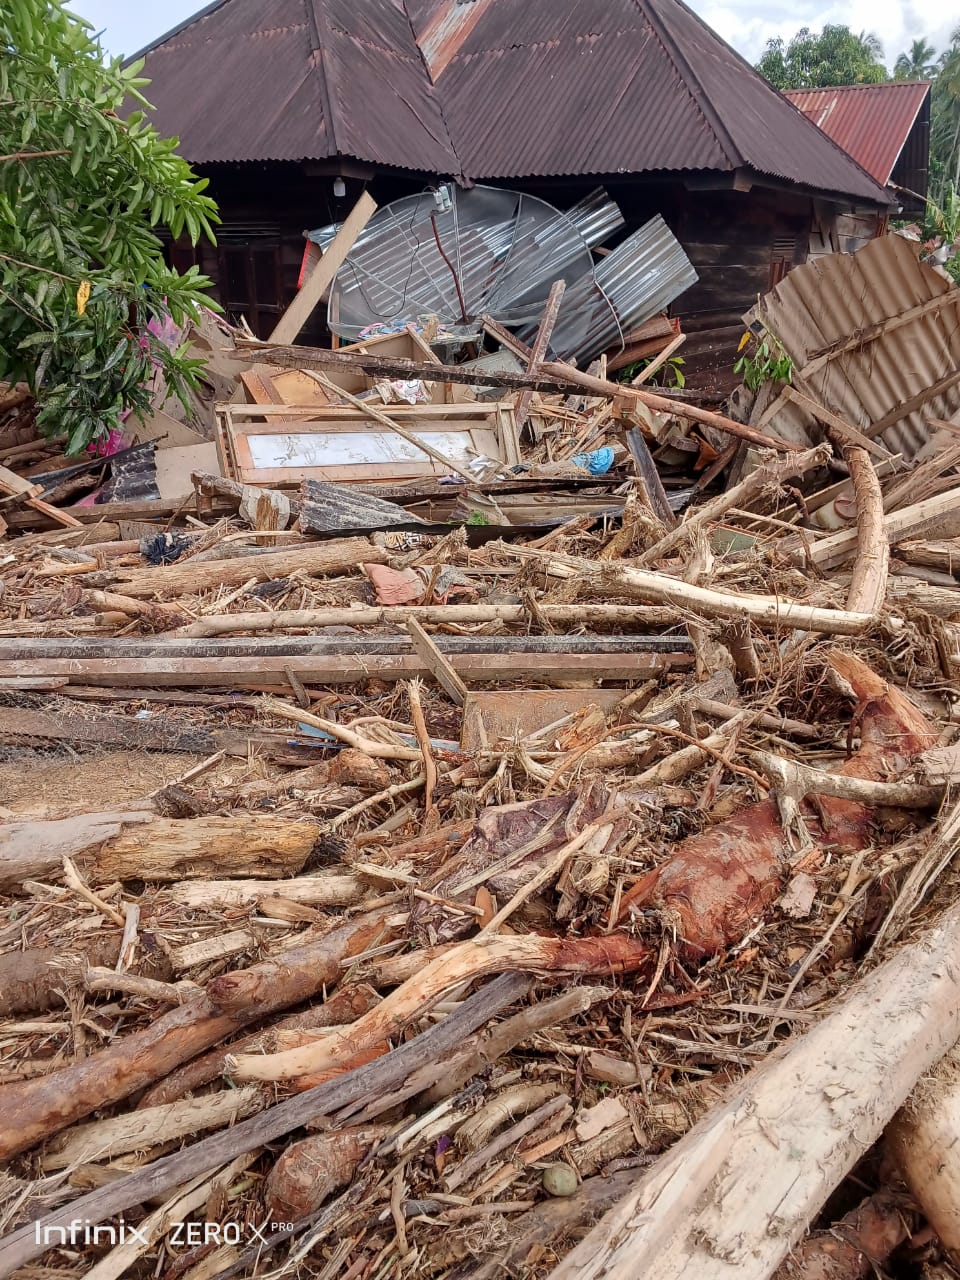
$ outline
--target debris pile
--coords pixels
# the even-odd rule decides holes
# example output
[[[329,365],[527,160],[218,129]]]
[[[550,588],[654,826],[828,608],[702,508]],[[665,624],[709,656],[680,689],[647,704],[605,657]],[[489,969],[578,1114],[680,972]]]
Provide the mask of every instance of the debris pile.
[[[209,412],[210,440],[156,447],[151,465],[180,489],[68,506],[55,443],[34,438],[26,390],[11,387],[0,401],[0,513],[0,1117],[0,1275],[190,1278],[309,1273],[321,1277],[786,1277],[947,1274],[959,1248],[955,1045],[960,1035],[956,701],[960,501],[957,382],[937,371],[900,401],[907,415],[936,413],[924,436],[891,435],[882,403],[839,401],[810,368],[814,341],[845,362],[913,322],[882,315],[854,334],[810,337],[788,305],[801,268],[750,319],[794,364],[791,384],[740,394],[727,414],[648,381],[652,366],[612,383],[612,358],[580,371],[550,343],[566,288],[554,282],[525,341],[491,315],[469,334],[445,330],[435,314],[331,350],[264,342],[219,327],[218,357],[240,371]],[[674,322],[653,317],[630,337],[655,362],[679,347]],[[124,481],[114,456],[82,463],[83,493]],[[935,285],[937,301],[896,299],[927,325],[959,304]],[[863,252],[902,254],[892,237]]]

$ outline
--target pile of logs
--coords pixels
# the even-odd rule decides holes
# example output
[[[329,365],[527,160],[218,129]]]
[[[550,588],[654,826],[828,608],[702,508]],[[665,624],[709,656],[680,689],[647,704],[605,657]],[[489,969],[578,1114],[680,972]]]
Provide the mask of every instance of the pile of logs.
[[[469,543],[464,531],[324,536],[300,528],[279,540],[250,525],[245,496],[199,474],[193,519],[145,541],[96,524],[5,538],[0,550],[0,1277],[153,1275],[173,1280],[303,1272],[333,1280],[637,1277],[757,1280],[952,1275],[960,1240],[960,923],[953,858],[960,830],[953,697],[958,657],[960,497],[931,466],[911,483],[843,434],[813,449],[751,450],[737,482],[676,520],[637,471],[618,521],[578,516],[549,533]],[[812,515],[844,499],[849,525],[821,528]],[[570,370],[546,365],[538,378],[569,392]]]

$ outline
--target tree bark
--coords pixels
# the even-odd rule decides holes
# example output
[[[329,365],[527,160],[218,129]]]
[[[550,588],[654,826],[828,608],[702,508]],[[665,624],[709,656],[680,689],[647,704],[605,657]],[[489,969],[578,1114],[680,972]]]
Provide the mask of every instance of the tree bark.
[[[946,1249],[951,1252],[955,1261],[960,1259],[960,1046],[954,1045],[944,1056],[929,1077],[920,1084],[887,1129],[887,1144],[914,1198]]]
[[[314,819],[290,820],[256,814],[175,819],[133,813],[129,815],[83,815],[66,821],[17,823],[0,828],[0,889],[13,887],[24,880],[60,872],[64,855],[75,860],[78,867],[101,883],[136,879],[151,882],[177,882],[227,873],[235,876],[258,875],[277,880],[299,871],[311,853],[321,829]]]
[[[308,998],[341,977],[340,960],[364,950],[384,929],[385,914],[364,915],[324,936],[306,942],[242,973],[225,975],[214,982],[206,994],[164,1014],[144,1030],[128,1034],[81,1061],[33,1080],[0,1087],[0,1160],[9,1159],[97,1110],[129,1096],[249,1023]]]
[[[828,634],[859,635],[875,624],[872,614],[812,606],[776,597],[733,593],[695,585],[651,571],[610,564],[598,571],[597,562],[584,558],[557,555],[528,548],[503,546],[511,554],[539,560],[549,570],[557,567],[564,576],[576,576],[568,570],[578,571],[586,578],[600,579],[610,594],[618,594],[621,586],[647,600],[667,603],[701,617],[756,623],[772,630],[796,629]]]
[[[857,550],[847,597],[847,610],[879,615],[885,603],[890,556],[890,545],[884,522],[883,493],[874,467],[865,449],[847,446],[844,450],[854,488],[856,506]]]
[[[143,810],[125,812],[91,813],[64,820],[13,822],[0,825],[0,891],[11,891],[24,880],[47,874],[51,869],[61,867],[63,856],[75,858],[110,839],[120,837],[125,825],[149,823],[155,819],[154,812]]]
[[[762,462],[747,478],[699,508],[685,520],[677,525],[638,557],[636,563],[638,567],[648,566],[663,558],[682,545],[694,530],[718,519],[733,507],[743,507],[768,488],[775,491],[784,480],[799,476],[816,467],[823,466],[831,455],[829,445],[822,445],[785,458],[776,457]]]
[[[469,997],[439,1023],[377,1061],[273,1107],[245,1121],[81,1197],[70,1205],[68,1213],[93,1226],[147,1200],[159,1197],[195,1177],[289,1133],[312,1120],[388,1099],[410,1074],[430,1062],[442,1061],[468,1036],[488,1022],[522,994],[525,984],[517,975],[503,975]],[[44,1250],[44,1228],[63,1222],[63,1207],[35,1223],[30,1223],[0,1240],[0,1280],[7,1278]],[[390,1103],[375,1111],[380,1116]]]
[[[428,1011],[443,993],[462,982],[501,971],[607,974],[633,971],[649,964],[650,952],[646,943],[638,943],[623,934],[603,938],[561,939],[530,935],[481,937],[457,945],[433,961],[350,1027],[319,1042],[275,1055],[240,1055],[230,1060],[230,1073],[240,1080],[286,1080],[330,1069],[391,1038],[416,1017]]]
[[[194,561],[134,571],[117,570],[111,575],[120,594],[135,597],[149,597],[155,594],[185,596],[207,591],[219,586],[239,586],[253,578],[260,582],[283,578],[295,572],[313,576],[334,575],[358,568],[363,563],[386,563],[389,557],[387,551],[360,537],[302,545],[291,550],[219,560]]]

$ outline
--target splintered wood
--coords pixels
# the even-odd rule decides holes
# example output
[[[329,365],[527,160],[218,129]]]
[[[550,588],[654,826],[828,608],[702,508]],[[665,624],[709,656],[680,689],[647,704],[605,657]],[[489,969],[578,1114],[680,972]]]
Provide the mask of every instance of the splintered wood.
[[[960,1257],[956,851],[960,758],[953,713],[960,644],[957,458],[927,455],[913,471],[824,404],[827,440],[808,449],[648,388],[546,360],[563,290],[556,288],[532,349],[505,335],[510,367],[440,365],[418,331],[335,352],[248,344],[259,364],[244,380],[250,431],[307,429],[317,411],[411,451],[412,473],[348,486],[309,476],[299,492],[198,472],[185,504],[114,504],[101,525],[80,506],[81,528],[47,529],[28,478],[5,505],[0,563],[0,1277],[214,1279],[259,1274],[369,1280],[695,1276],[700,1280],[933,1276]],[[442,425],[458,408],[528,428],[524,453],[476,458]],[[363,201],[277,330],[292,341],[373,207]],[[390,377],[420,383],[418,406],[391,403]],[[660,316],[658,369],[683,338]],[[285,406],[279,393],[292,377],[308,401]]]

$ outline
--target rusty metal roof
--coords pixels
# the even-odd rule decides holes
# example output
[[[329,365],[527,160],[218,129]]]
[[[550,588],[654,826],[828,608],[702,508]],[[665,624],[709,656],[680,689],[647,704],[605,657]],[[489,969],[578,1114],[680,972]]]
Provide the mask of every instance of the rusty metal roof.
[[[847,152],[880,183],[886,185],[890,180],[894,168],[931,88],[930,82],[894,82],[889,84],[848,86],[789,91],[784,95],[830,138]]]
[[[181,138],[181,152],[194,163],[323,159],[339,155],[354,157],[379,166],[396,166],[420,172],[457,173],[460,167],[404,8],[393,0],[218,0],[143,51],[158,126]]]
[[[704,170],[751,173],[865,203],[889,203],[884,191],[841,148],[832,143],[679,0],[270,0],[220,0],[145,51],[159,128],[181,136],[183,153],[194,162],[321,159],[342,155],[381,165],[485,179]]]

